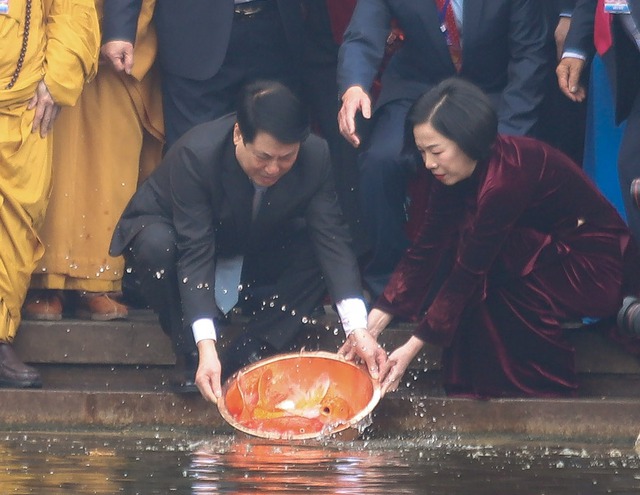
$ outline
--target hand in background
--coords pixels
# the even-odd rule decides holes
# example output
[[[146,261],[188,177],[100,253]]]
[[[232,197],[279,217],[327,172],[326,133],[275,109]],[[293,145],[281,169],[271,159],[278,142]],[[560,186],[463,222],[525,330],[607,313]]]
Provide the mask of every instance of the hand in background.
[[[572,57],[566,57],[561,60],[556,69],[556,73],[560,90],[571,100],[575,102],[582,102],[586,96],[586,91],[580,82],[580,78],[585,65],[585,61],[581,59]]]
[[[104,58],[109,61],[116,72],[124,72],[127,74],[131,74],[134,62],[134,48],[132,42],[121,40],[112,40],[101,46],[101,53]]]
[[[36,91],[34,95],[29,102],[27,108],[30,110],[35,108],[34,120],[32,126],[32,132],[39,132],[41,137],[45,137],[48,132],[52,129],[54,122],[58,115],[61,107],[55,103],[44,81],[40,81],[37,86]]]
[[[342,106],[338,114],[338,123],[341,134],[352,146],[359,147],[361,143],[361,139],[356,132],[356,124],[355,120],[357,112],[361,112],[365,119],[370,119],[371,115],[371,100],[367,93],[359,86],[352,86],[342,95]]]

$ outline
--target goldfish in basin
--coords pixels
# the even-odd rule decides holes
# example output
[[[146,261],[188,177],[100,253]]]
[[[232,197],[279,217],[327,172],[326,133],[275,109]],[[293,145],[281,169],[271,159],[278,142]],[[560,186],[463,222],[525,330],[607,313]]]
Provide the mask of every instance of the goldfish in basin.
[[[218,402],[218,408],[223,418],[240,431],[260,437],[275,439],[308,439],[340,432],[356,426],[373,409],[380,397],[379,383],[373,381],[365,368],[345,360],[336,354],[320,351],[304,352],[277,355],[252,364],[235,373],[223,386],[223,400]]]
[[[298,384],[290,382],[284,373],[275,374],[271,368],[266,368],[259,376],[257,380],[247,380],[245,376],[238,374],[238,389],[242,397],[244,406],[241,414],[240,419],[255,427],[267,428],[271,426],[281,429],[289,425],[297,434],[301,429],[306,431],[321,430],[326,425],[335,425],[344,423],[353,415],[353,411],[347,400],[332,393],[330,376],[323,372],[309,387],[304,389]]]

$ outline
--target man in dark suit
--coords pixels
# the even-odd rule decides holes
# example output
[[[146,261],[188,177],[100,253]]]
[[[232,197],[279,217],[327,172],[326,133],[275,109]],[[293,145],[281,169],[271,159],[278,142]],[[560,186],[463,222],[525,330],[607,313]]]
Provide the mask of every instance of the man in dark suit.
[[[302,14],[299,0],[192,0],[177,2],[170,0],[157,0],[154,15],[158,36],[158,54],[162,75],[167,149],[186,131],[197,124],[211,120],[233,111],[235,99],[241,87],[246,83],[260,78],[278,80],[297,89],[303,36]],[[107,0],[104,7],[103,34],[103,54],[116,63],[121,63],[128,72],[131,68],[137,21],[141,6],[141,0]]]
[[[546,94],[540,117],[540,130],[538,137],[564,152],[574,160],[578,165],[582,166],[583,162],[585,134],[586,128],[586,102],[575,102],[567,99],[558,87],[557,78],[554,72],[550,72]],[[549,56],[552,66],[557,65],[563,53],[565,40],[571,23],[571,19],[576,0],[546,0],[541,2],[548,23],[549,49]]]
[[[607,2],[600,0],[578,0],[572,18],[572,23],[565,44],[563,57],[557,68],[558,84],[567,97],[573,101],[582,101],[586,95],[585,87],[581,82],[584,68],[597,49],[603,60],[611,78],[614,94],[616,123],[627,122],[621,142],[618,157],[618,173],[625,210],[629,227],[636,240],[640,240],[640,212],[634,205],[630,189],[632,180],[640,175],[640,109],[640,0],[628,0],[622,4],[618,2]]]
[[[355,146],[361,145],[360,129],[356,129],[356,114],[361,113],[367,119],[371,118],[372,104],[369,92],[383,56],[391,20],[395,20],[404,34],[404,41],[389,61],[382,76],[382,89],[376,104],[369,136],[360,157],[360,189],[363,213],[373,246],[371,258],[365,270],[365,280],[374,294],[380,292],[408,243],[404,230],[406,189],[409,173],[400,162],[405,117],[410,106],[417,97],[444,79],[457,74],[473,82],[486,92],[495,104],[500,120],[500,133],[521,135],[533,133],[545,89],[544,82],[548,75],[547,32],[539,0],[359,0],[348,28],[339,55],[338,84],[343,103],[338,118],[342,135]],[[452,50],[461,47],[461,67],[458,53],[452,59]]]
[[[276,82],[256,82],[242,91],[237,113],[194,127],[170,149],[160,166],[137,191],[119,221],[111,244],[111,255],[124,254],[150,305],[158,312],[163,330],[171,336],[177,353],[188,365],[183,390],[193,389],[194,368],[196,384],[205,398],[214,401],[220,396],[221,371],[228,375],[242,365],[288,348],[328,289],[337,307],[346,334],[374,376],[386,355],[366,330],[366,312],[357,264],[337,201],[326,142],[309,134],[306,110],[290,90]],[[239,299],[244,314],[253,316],[245,331],[219,359],[215,345],[224,315]],[[235,279],[223,276],[237,274]]]

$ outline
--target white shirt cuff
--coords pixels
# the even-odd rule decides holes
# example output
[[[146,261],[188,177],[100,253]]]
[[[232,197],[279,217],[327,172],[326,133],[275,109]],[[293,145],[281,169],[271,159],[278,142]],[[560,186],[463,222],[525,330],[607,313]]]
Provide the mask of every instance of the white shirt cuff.
[[[355,330],[359,328],[367,328],[367,312],[365,304],[363,300],[359,298],[350,298],[339,301],[336,303],[337,311],[340,317],[345,334],[347,337]]]
[[[196,344],[202,340],[217,340],[217,335],[214,323],[212,319],[208,318],[202,318],[195,321],[192,325],[192,329],[194,337]]]
[[[568,50],[563,52],[562,56],[563,60],[565,58],[575,58],[583,60],[586,60],[586,57],[584,53],[577,51],[572,51]]]

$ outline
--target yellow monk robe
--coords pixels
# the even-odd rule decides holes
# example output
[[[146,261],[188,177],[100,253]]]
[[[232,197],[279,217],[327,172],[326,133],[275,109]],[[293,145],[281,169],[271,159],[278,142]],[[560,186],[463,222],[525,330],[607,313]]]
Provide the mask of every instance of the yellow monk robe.
[[[157,44],[155,31],[151,21],[156,0],[144,0],[139,20],[134,53],[134,65],[132,75],[116,73],[106,61],[101,61],[96,78],[86,86],[76,106],[64,109],[56,123],[53,150],[53,189],[44,224],[39,232],[46,249],[31,282],[31,288],[80,290],[92,292],[110,292],[120,290],[124,266],[123,257],[113,258],[107,254],[114,227],[129,200],[136,190],[139,178],[147,176],[161,160],[163,140],[163,121],[159,77],[154,65]],[[96,6],[100,16],[102,11],[102,0],[96,0]]]
[[[8,12],[0,15],[0,341],[12,342],[20,322],[20,312],[33,271],[44,250],[36,230],[44,217],[51,185],[51,132],[44,138],[31,131],[35,111],[26,109],[28,102],[35,93],[39,81],[44,80],[55,102],[62,105],[73,105],[81,92],[84,82],[95,75],[100,38],[97,14],[92,0],[31,0],[31,19],[27,47],[22,68],[14,86],[7,89],[17,64],[23,44],[26,6],[27,0],[8,0]]]

